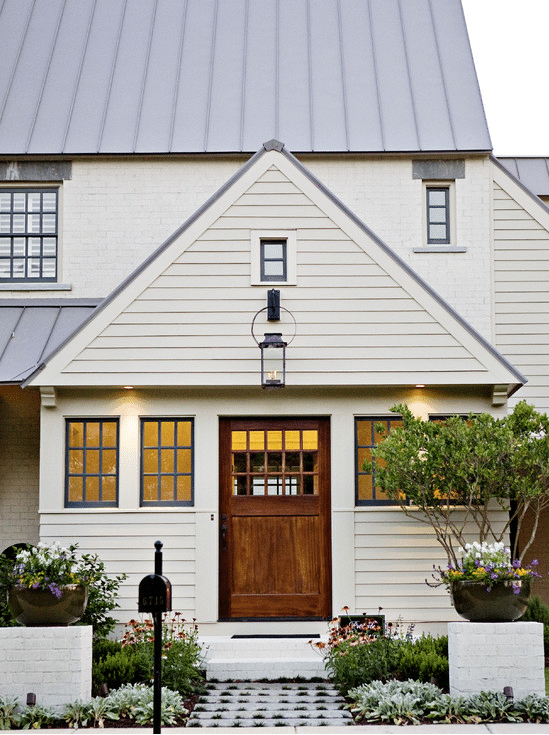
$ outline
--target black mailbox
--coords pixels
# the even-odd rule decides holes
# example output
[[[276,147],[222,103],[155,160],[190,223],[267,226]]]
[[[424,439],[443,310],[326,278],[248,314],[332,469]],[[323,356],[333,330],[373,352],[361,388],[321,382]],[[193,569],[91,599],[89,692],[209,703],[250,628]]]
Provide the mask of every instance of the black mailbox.
[[[165,577],[158,574],[151,574],[142,579],[139,586],[138,607],[139,612],[157,613],[171,611],[171,582]]]

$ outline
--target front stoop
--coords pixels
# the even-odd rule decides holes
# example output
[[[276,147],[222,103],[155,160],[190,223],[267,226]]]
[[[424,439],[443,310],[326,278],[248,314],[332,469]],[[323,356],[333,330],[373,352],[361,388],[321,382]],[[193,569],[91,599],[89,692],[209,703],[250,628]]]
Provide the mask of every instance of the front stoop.
[[[346,726],[354,724],[349,710],[344,709],[345,704],[343,699],[329,683],[292,683],[282,684],[249,682],[208,684],[208,693],[201,697],[190,717],[186,727],[300,727]]]
[[[307,638],[234,638],[217,636],[202,639],[206,650],[205,666],[207,679],[220,681],[249,680],[305,679],[326,678],[326,674],[322,656],[309,645]]]

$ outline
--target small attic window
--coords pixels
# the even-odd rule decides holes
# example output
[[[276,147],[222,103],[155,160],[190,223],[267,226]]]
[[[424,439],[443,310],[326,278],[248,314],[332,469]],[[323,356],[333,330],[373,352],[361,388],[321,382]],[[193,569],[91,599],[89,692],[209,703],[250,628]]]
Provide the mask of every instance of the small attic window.
[[[296,231],[252,231],[251,236],[251,285],[273,284],[292,285],[297,285],[296,262]]]
[[[432,245],[450,244],[450,190],[448,186],[441,186],[439,187],[427,187],[426,192],[427,200],[426,204],[427,208],[427,244]]]
[[[261,281],[286,281],[287,277],[287,239],[281,239],[275,240],[263,239],[260,242],[260,257]]]

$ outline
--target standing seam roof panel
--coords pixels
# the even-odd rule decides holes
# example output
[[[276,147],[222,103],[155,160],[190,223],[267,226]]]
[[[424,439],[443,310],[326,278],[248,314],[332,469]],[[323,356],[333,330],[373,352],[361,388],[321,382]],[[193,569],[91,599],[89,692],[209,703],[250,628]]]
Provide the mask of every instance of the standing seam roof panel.
[[[4,54],[0,74],[0,153],[7,155],[100,153],[253,152],[260,143],[275,137],[295,151],[396,151],[491,150],[490,142],[460,0],[66,0],[4,0],[0,14],[0,46]]]
[[[453,0],[430,0],[440,57],[440,62],[447,95],[448,107],[453,126],[457,150],[491,150],[492,147],[485,116],[477,77],[472,57],[462,6]]]

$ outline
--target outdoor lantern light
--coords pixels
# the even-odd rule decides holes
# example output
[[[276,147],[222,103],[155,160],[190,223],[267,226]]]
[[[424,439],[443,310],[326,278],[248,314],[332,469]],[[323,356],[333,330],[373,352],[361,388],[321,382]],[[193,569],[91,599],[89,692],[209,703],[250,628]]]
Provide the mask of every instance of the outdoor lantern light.
[[[272,288],[267,294],[267,306],[259,310],[253,318],[251,326],[251,333],[254,340],[261,350],[261,386],[266,389],[285,387],[286,379],[286,348],[294,340],[296,333],[296,321],[292,313],[280,305],[280,291]],[[283,318],[285,322],[279,326],[284,329],[290,325],[290,338],[286,341],[282,339],[282,333],[264,333],[264,340],[260,342],[256,333],[260,328],[254,329],[256,321],[261,314],[265,315],[270,322],[279,322]]]
[[[266,333],[263,340],[259,345],[261,352],[261,374],[262,386],[265,388],[275,388],[284,387],[285,383],[285,350],[287,343],[283,341],[281,333]]]

